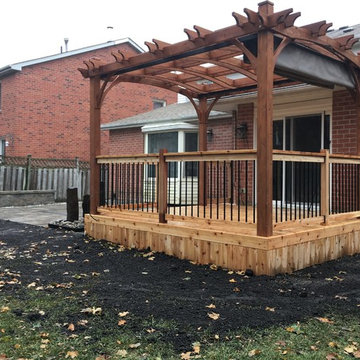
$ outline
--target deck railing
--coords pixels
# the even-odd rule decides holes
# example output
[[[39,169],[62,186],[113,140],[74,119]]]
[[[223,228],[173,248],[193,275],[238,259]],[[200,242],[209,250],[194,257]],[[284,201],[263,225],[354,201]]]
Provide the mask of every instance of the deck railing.
[[[114,207],[125,210],[158,213],[160,222],[165,221],[166,215],[191,217],[252,223],[256,223],[256,150],[234,150],[182,153],[166,153],[131,156],[100,156],[96,159],[100,165],[100,207]],[[360,156],[329,155],[328,151],[313,153],[273,150],[273,219],[274,223],[323,216],[326,223],[328,215],[357,211],[360,210]]]

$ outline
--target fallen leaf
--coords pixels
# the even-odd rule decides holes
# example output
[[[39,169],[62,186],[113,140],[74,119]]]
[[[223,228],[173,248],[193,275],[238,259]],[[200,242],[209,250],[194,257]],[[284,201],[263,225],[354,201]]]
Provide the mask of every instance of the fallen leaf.
[[[73,323],[69,324],[69,325],[67,329],[70,331],[75,331],[75,327]]]
[[[240,292],[240,289],[237,287],[236,286],[233,290],[233,292]]]
[[[214,264],[211,264],[210,267],[211,270],[218,270],[218,266]]]
[[[236,283],[237,281],[233,278],[228,280],[230,281],[228,282],[232,283]]]
[[[153,256],[148,258],[149,261],[152,261],[156,258]]]
[[[41,332],[40,335],[41,338],[45,338],[49,337],[49,333],[43,332]]]
[[[33,282],[29,284],[28,283],[27,288],[35,287],[36,286],[36,282]]]
[[[83,319],[81,321],[80,319],[77,323],[77,325],[82,326],[86,326],[88,322],[87,320]]]
[[[135,344],[130,344],[127,346],[131,349],[135,349],[141,346],[141,343],[133,343]]]
[[[336,360],[338,359],[337,354],[333,353],[329,353],[326,357],[326,360]]]
[[[299,334],[303,333],[301,329],[299,324],[294,324],[286,328],[286,332],[287,331],[291,333]]]
[[[220,338],[218,334],[215,334],[214,336],[215,340],[219,340],[219,338]]]
[[[251,357],[259,355],[261,352],[261,351],[257,349],[254,349],[252,350],[248,353],[249,358],[250,357]]]
[[[318,347],[315,346],[315,345],[311,345],[313,346],[310,346],[310,349],[314,351],[318,351]]]
[[[207,313],[207,314],[211,319],[215,320],[219,319],[220,315],[220,314],[212,312],[211,313]]]
[[[336,294],[335,299],[343,300],[347,300],[349,298],[346,296],[337,295]]]
[[[90,308],[86,308],[81,310],[82,313],[86,313],[94,315],[101,315],[102,311],[102,309],[100,307],[96,308],[97,307],[94,307]]]
[[[213,304],[208,304],[210,305],[204,306],[210,309],[214,309],[217,307]]]
[[[124,358],[127,356],[127,351],[123,349],[122,350],[118,350],[116,354],[116,355],[120,356]]]
[[[360,350],[355,351],[353,354],[352,354],[354,358],[356,358],[360,359]]]
[[[195,354],[199,354],[200,352],[200,343],[198,342],[196,342],[192,344],[193,346],[193,351]]]
[[[275,312],[275,308],[270,307],[266,307],[265,310],[271,312]]]
[[[346,347],[345,346],[344,351],[348,354],[352,354],[357,351],[357,349],[354,345],[350,345]]]
[[[7,306],[3,306],[2,308],[1,306],[0,312],[3,313],[7,312],[11,309]]]
[[[65,358],[69,358],[73,359],[77,357],[79,353],[77,352],[79,351],[68,351],[66,354]]]
[[[333,348],[337,348],[338,347],[337,343],[331,341],[331,342],[328,343],[328,346]]]
[[[314,318],[323,323],[333,324],[334,322],[328,319],[329,318],[319,317]]]
[[[184,360],[190,360],[191,358],[191,352],[187,352],[185,353],[181,353],[181,359]]]
[[[16,349],[18,349],[22,346],[19,344],[15,344],[14,347]]]
[[[49,339],[41,339],[41,343],[43,344],[47,344],[51,342],[50,341]]]
[[[149,333],[154,333],[156,330],[152,328],[150,329],[145,330]]]
[[[127,311],[123,312],[119,312],[118,315],[120,317],[124,317],[128,315],[130,313]]]
[[[119,320],[118,322],[118,326],[122,326],[126,324],[126,320]]]

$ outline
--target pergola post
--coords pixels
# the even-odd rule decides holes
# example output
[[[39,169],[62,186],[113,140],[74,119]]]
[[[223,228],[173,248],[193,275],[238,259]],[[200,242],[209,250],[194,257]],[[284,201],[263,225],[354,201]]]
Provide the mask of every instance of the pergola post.
[[[100,89],[100,78],[101,77],[98,76],[90,78],[90,214],[97,214],[97,207],[99,206],[100,192],[100,167],[98,163],[96,158],[100,153],[101,140],[100,133],[100,127],[101,107],[99,99]]]
[[[274,38],[272,33],[266,29],[261,29],[258,34],[258,50],[256,70],[258,85],[257,133],[257,235],[267,237],[273,235],[273,217],[272,213],[273,183],[272,153],[273,149],[273,133],[272,129],[273,123],[272,119],[273,113],[273,93],[274,49]],[[266,1],[259,4],[259,15],[269,15],[273,13],[273,3]]]

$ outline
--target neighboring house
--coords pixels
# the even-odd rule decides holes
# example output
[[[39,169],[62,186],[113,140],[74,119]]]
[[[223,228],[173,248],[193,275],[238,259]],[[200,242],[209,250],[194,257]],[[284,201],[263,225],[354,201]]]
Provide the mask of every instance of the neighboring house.
[[[97,58],[105,62],[115,60],[110,53],[120,51],[129,56],[144,52],[141,48],[129,38],[109,42],[41,58],[10,65],[0,68],[0,155],[17,156],[25,156],[30,153],[33,157],[50,158],[71,158],[78,157],[82,160],[89,160],[89,82],[83,78],[77,69],[82,62],[91,58]],[[161,89],[145,85],[129,84],[122,84],[114,89],[105,100],[102,113],[102,122],[106,123],[116,118],[124,118],[175,102],[177,94]],[[102,135],[102,151],[108,153],[107,133]]]

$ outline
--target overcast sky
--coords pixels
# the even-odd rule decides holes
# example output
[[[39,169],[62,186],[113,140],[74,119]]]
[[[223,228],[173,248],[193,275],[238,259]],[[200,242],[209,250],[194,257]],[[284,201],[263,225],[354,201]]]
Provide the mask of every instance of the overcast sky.
[[[198,25],[210,30],[214,30],[235,24],[232,13],[234,11],[244,15],[243,9],[247,8],[257,11],[258,0],[150,0],[16,0],[1,0],[0,43],[0,67],[22,61],[59,53],[65,37],[69,39],[68,45],[71,50],[112,40],[129,37],[145,49],[144,41],[150,41],[154,38],[172,43],[187,39],[183,29]],[[274,0],[275,11],[293,8],[295,12],[301,11],[302,15],[294,25],[302,25],[323,20],[334,23],[333,28],[360,23],[360,0]]]

